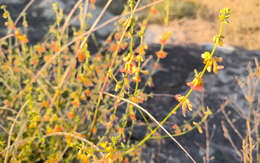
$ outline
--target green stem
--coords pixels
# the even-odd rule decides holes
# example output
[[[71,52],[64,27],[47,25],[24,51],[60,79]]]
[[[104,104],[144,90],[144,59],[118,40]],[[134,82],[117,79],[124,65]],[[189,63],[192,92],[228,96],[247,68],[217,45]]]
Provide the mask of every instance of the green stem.
[[[128,150],[125,154],[127,154],[131,152],[135,149],[140,146],[150,138],[160,127],[161,126],[157,126],[154,130],[151,131],[149,135],[146,136],[143,140],[133,147]],[[181,105],[181,103],[178,103],[178,105],[172,109],[172,111],[163,119],[164,120],[160,122],[160,125],[163,125],[166,120],[168,120],[169,117],[176,112],[176,111]],[[207,63],[204,68],[203,70],[200,74],[200,77],[201,79],[204,74],[207,68],[208,64],[209,63]],[[216,42],[213,49],[211,53],[211,55],[212,57],[218,44],[217,40]],[[219,32],[219,36],[221,36],[223,28],[223,24],[225,23],[221,22],[220,30]],[[187,94],[186,94],[184,98],[187,99],[193,90],[191,88]]]

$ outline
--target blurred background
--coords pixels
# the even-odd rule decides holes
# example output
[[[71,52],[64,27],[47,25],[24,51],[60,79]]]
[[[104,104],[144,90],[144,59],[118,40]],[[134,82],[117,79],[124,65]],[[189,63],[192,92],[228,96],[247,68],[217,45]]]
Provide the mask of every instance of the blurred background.
[[[219,26],[218,17],[218,10],[225,7],[231,8],[231,23],[225,27],[224,32],[225,40],[225,44],[241,47],[250,50],[260,50],[260,0],[249,0],[245,1],[237,0],[166,0],[155,6],[157,13],[151,18],[149,23],[148,32],[171,31],[172,35],[174,41],[168,43],[179,44],[186,44],[195,43],[199,44],[212,41],[211,39],[218,31]],[[65,7],[64,9],[65,13],[70,11],[77,0],[36,0],[28,11],[27,15],[29,20],[34,20],[38,29],[42,29],[34,33],[37,35],[40,33],[44,34],[47,32],[42,32],[48,29],[48,24],[52,24],[55,20],[49,21],[45,21],[47,16],[55,18],[55,15],[49,16],[44,10],[48,13],[52,13],[52,4],[58,2],[61,7]],[[31,0],[1,0],[1,4],[6,4],[13,18],[16,18],[25,6]],[[105,16],[109,14],[110,18],[115,15],[119,15],[123,10],[127,0],[113,0],[108,10],[109,11]],[[141,19],[146,17],[151,8],[148,8],[135,15],[141,18]],[[96,0],[96,5],[97,9],[102,9],[107,1],[108,0]],[[166,26],[165,23],[166,12],[165,7],[168,1],[169,5],[169,21]],[[139,6],[142,6],[158,0],[142,0]],[[3,28],[0,31],[0,35],[4,36]],[[156,43],[156,38],[152,38],[153,42],[151,43]],[[41,23],[45,23],[44,30],[41,24]],[[0,26],[3,27],[3,24],[1,20]],[[151,41],[151,38],[146,39]]]
[[[173,32],[173,37],[178,39],[174,42],[178,44],[189,43],[203,43],[211,41],[210,39],[216,34],[217,34],[219,26],[218,21],[218,17],[219,9],[226,7],[231,8],[231,21],[230,25],[225,26],[224,32],[225,40],[225,44],[236,46],[243,47],[250,50],[260,50],[260,0],[246,0],[248,1],[235,0],[169,0],[170,9],[169,12],[169,19],[168,30]],[[160,4],[155,6],[157,10],[157,14],[151,18],[151,22],[150,29],[156,29],[157,31],[156,25],[165,25],[164,18],[166,17],[165,6],[167,0],[166,0]],[[109,11],[114,14],[119,14],[123,9],[123,5],[126,0],[113,0],[112,6]],[[97,6],[102,7],[106,1],[102,0],[97,0]],[[140,17],[141,16],[145,17],[150,10],[148,9],[140,13]],[[154,0],[142,0],[141,5],[148,4]]]

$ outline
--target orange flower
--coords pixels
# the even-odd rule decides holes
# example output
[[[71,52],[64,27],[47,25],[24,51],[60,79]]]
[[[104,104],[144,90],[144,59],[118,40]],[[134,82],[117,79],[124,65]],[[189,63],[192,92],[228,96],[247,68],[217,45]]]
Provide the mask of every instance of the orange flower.
[[[69,119],[72,119],[74,117],[74,113],[72,112],[68,112],[67,115]]]
[[[27,43],[28,41],[27,37],[24,35],[20,36],[18,38],[21,43]]]
[[[136,121],[136,117],[134,113],[130,113],[130,116],[131,120]]]
[[[44,57],[44,61],[47,62],[49,62],[52,57],[51,55],[45,55]]]
[[[176,129],[180,127],[176,124],[175,124],[171,127],[174,129]]]
[[[124,19],[120,19],[119,22],[119,24],[121,24],[125,23],[125,20]]]
[[[133,62],[129,61],[125,64],[124,72],[126,72],[128,74],[133,74],[134,73],[136,69],[136,65],[135,62],[131,61]]]
[[[128,163],[128,161],[129,163],[128,158],[125,158],[123,162],[126,163]]]
[[[191,87],[191,89],[198,90],[198,91],[202,91],[203,89],[203,82],[200,76],[196,70],[195,71],[195,79],[194,77],[193,81],[187,83],[187,85]]]
[[[111,37],[108,37],[106,41],[109,45],[111,42]]]
[[[78,99],[74,99],[74,101],[72,101],[72,104],[77,107],[81,106],[80,105],[80,100]]]
[[[217,74],[219,72],[217,71],[224,68],[224,66],[216,64],[218,63],[216,62],[222,62],[223,59],[220,57],[212,57],[210,53],[208,52],[203,53],[201,56],[204,60],[203,63],[206,64],[207,64],[207,71],[210,72],[211,72],[213,66],[213,72]]]
[[[206,64],[212,60],[211,54],[207,51],[202,54],[201,53],[201,57],[204,59],[203,62],[205,64]]]
[[[188,82],[187,85],[191,87],[191,88],[195,90],[202,91],[203,89],[203,83],[202,79],[198,78],[195,78],[192,82]]]
[[[149,73],[149,71],[147,70],[141,70],[141,73],[145,74],[143,75],[148,75]]]
[[[46,50],[44,45],[37,45],[36,44],[35,49],[41,56],[43,52],[44,53]]]
[[[11,22],[10,24],[10,28],[13,30],[16,30],[16,28],[14,24],[14,23]]]
[[[151,7],[150,9],[150,13],[153,15],[156,15],[157,13],[157,9],[155,7]]]
[[[86,95],[89,97],[91,96],[91,92],[88,88],[87,90],[85,90]]]
[[[133,78],[133,81],[136,82],[141,82],[141,79],[139,74],[137,72]]]
[[[98,60],[96,61],[101,61],[103,56],[101,55],[103,54],[99,53],[94,57]]]
[[[111,51],[116,51],[117,49],[117,44],[113,43],[113,45],[112,43],[109,49]]]
[[[120,67],[119,71],[122,73],[125,72],[125,68],[124,67]]]
[[[84,101],[86,100],[86,97],[84,93],[80,95],[80,99]]]
[[[27,37],[25,35],[21,35],[21,33],[17,30],[15,31],[15,35],[19,40],[19,41],[23,43],[27,43],[28,41]]]
[[[167,32],[163,33],[163,34],[160,38],[160,44],[162,45],[166,44],[166,43],[169,39],[171,35],[171,32]]]
[[[171,127],[174,129],[176,134],[180,134],[181,132],[181,131],[180,127],[176,124],[175,124]]]
[[[5,19],[7,19],[9,15],[9,13],[7,11],[3,13],[2,17]]]
[[[137,97],[131,97],[131,101],[135,103],[137,103]]]
[[[119,32],[114,35],[115,40],[119,40],[121,36],[121,32],[120,34]]]
[[[160,68],[160,65],[157,63],[155,63],[152,68],[154,70]]]
[[[82,153],[79,153],[77,156],[77,158],[81,160],[82,162],[87,163],[89,162],[90,158],[91,157],[87,155]]]
[[[56,125],[54,129],[54,132],[61,132],[62,131],[62,127],[58,125]]]
[[[186,112],[187,108],[187,106],[189,110],[192,111],[192,105],[190,101],[186,98],[183,96],[179,94],[178,93],[175,97],[177,101],[179,101],[182,105],[182,113],[184,117],[186,116]]]
[[[78,61],[82,63],[82,61],[83,63],[85,59],[85,55],[81,52],[80,51],[77,55],[78,57]]]
[[[117,129],[119,136],[124,135],[124,128],[117,128]]]
[[[33,59],[31,60],[31,64],[33,64],[35,66],[37,66],[39,62],[39,60],[37,59]]]
[[[217,62],[222,62],[222,58],[220,58],[214,57],[213,62],[213,71],[216,75],[218,72],[218,70],[225,68],[224,67],[223,65],[218,65]]]
[[[156,53],[157,57],[162,59],[165,58],[166,58],[167,54],[167,53],[161,50],[157,52]]]
[[[9,22],[5,22],[4,24],[6,27],[9,26]]]
[[[4,100],[4,103],[7,108],[10,104],[8,100]]]
[[[96,1],[97,0],[90,0],[91,7],[92,9],[96,9],[95,5]]]
[[[184,126],[185,129],[189,131],[192,130],[192,126],[188,123],[187,122]]]
[[[90,0],[91,5],[92,4],[95,4],[96,2],[96,0]]]
[[[145,97],[143,97],[139,99],[138,102],[138,103],[142,103],[146,100]]]
[[[57,52],[58,50],[57,44],[53,41],[52,40],[50,47],[50,48],[52,51]]]
[[[120,98],[115,98],[114,108],[115,107],[117,107],[118,106],[120,102]]]
[[[96,66],[95,69],[98,74],[99,74],[100,70],[100,67]]]

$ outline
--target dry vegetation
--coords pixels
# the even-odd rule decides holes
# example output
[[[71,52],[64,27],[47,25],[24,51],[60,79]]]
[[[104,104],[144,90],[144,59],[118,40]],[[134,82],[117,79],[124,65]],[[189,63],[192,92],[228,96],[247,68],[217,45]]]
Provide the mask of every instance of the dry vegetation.
[[[150,59],[146,54],[147,46],[143,42],[144,31],[152,15],[156,15],[155,10],[150,10],[149,14],[143,20],[136,19],[134,14],[140,1],[129,0],[121,17],[116,24],[115,32],[110,34],[98,52],[90,52],[88,39],[93,33],[99,19],[90,28],[86,24],[86,12],[87,5],[79,5],[83,2],[79,0],[75,5],[79,10],[78,18],[81,24],[79,29],[74,29],[72,39],[68,34],[69,27],[67,23],[70,19],[57,4],[52,5],[56,15],[56,21],[47,34],[52,37],[48,41],[30,45],[26,32],[17,27],[5,6],[1,7],[6,27],[10,33],[5,37],[1,38],[0,48],[0,94],[1,102],[0,113],[1,117],[0,124],[2,135],[0,135],[0,162],[17,162],[21,160],[27,162],[37,161],[42,162],[80,161],[85,162],[140,162],[140,148],[158,129],[162,129],[192,161],[196,162],[186,149],[173,137],[182,135],[197,129],[199,133],[203,133],[203,124],[207,123],[207,119],[213,112],[207,107],[203,108],[198,120],[191,119],[190,122],[184,122],[184,128],[174,124],[171,131],[166,130],[162,125],[178,110],[182,110],[182,114],[185,118],[187,113],[193,111],[189,96],[194,91],[202,92],[203,88],[203,75],[207,73],[216,73],[223,68],[221,64],[222,58],[214,56],[215,48],[223,45],[224,35],[228,36],[227,43],[257,49],[260,42],[256,36],[259,31],[257,19],[257,5],[253,5],[253,1],[249,1],[247,6],[234,5],[239,1],[222,3],[213,0],[210,4],[205,1],[174,1],[179,2],[177,7],[169,0],[162,6],[166,15],[159,12],[164,18],[162,23],[177,26],[177,32],[184,32],[183,42],[203,42],[214,36],[214,47],[211,52],[206,52],[201,55],[204,67],[202,71],[194,70],[194,78],[186,84],[190,88],[186,95],[174,95],[179,104],[174,106],[165,118],[160,123],[144,108],[140,106],[153,95],[144,93],[144,86],[152,86],[152,76],[157,68],[161,59],[168,59],[164,47],[171,35],[171,31],[167,32],[160,36],[160,50],[155,53],[156,61],[151,71],[145,66]],[[243,138],[243,150],[240,155],[244,162],[253,161],[255,157],[253,153],[258,146],[254,136],[258,137],[258,111],[253,106],[247,120],[247,135]],[[139,112],[147,128],[145,137],[140,142],[132,142],[131,135],[137,122],[136,113]],[[223,6],[232,6],[233,18],[232,22],[234,26],[230,26],[222,33],[224,25],[229,24],[230,8],[225,8],[219,11]],[[256,59],[256,69],[252,70],[251,77],[247,80],[255,79],[259,82],[259,67]],[[23,17],[23,28],[28,28],[27,20]],[[248,94],[251,103],[256,93]],[[95,1],[87,1],[91,7],[95,6]],[[250,18],[244,17],[252,10]],[[209,154],[204,162],[210,162]],[[209,28],[207,33],[203,24]],[[245,18],[248,24],[242,23]],[[107,6],[113,1],[108,0]],[[219,25],[214,24],[219,19]],[[250,119],[251,112],[254,120]],[[228,137],[227,131],[224,136]],[[174,12],[170,12],[173,7]],[[202,37],[201,33],[206,33]],[[226,126],[222,126],[224,131]]]
[[[219,9],[225,7],[230,7],[232,10],[232,19],[231,21],[232,25],[228,26],[224,31],[224,35],[230,36],[226,38],[226,44],[241,47],[252,50],[260,50],[260,0],[249,0],[245,1],[237,0],[209,0],[211,1],[205,0],[174,0],[171,4],[172,11],[170,9],[171,20],[169,24],[169,28],[175,35],[176,33],[178,39],[177,44],[190,43],[204,43],[209,41],[208,38],[218,31],[215,24],[215,18],[217,17]],[[163,21],[158,21],[155,17],[157,23],[163,23]],[[164,16],[162,12],[161,14],[162,18]]]

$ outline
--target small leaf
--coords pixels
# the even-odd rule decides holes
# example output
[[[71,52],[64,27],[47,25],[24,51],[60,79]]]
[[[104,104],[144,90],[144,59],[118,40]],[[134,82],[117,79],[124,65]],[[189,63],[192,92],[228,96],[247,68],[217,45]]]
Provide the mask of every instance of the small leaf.
[[[212,112],[208,106],[207,105],[207,109],[205,113],[204,112],[205,116],[207,116],[212,114]]]
[[[197,127],[199,133],[202,134],[203,132],[203,131],[199,123],[195,122],[192,123]]]

